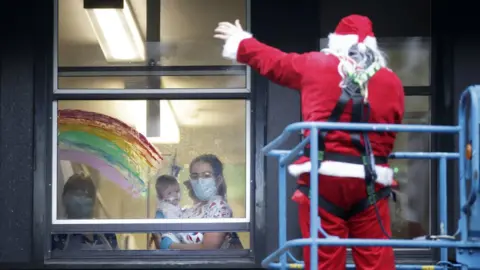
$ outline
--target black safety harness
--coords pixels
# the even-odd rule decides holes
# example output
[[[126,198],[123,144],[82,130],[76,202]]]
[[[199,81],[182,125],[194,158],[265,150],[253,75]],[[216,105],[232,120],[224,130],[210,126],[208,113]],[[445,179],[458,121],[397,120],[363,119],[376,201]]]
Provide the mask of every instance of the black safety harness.
[[[356,149],[360,152],[361,156],[346,155],[337,153],[325,152],[325,143],[324,141],[328,131],[320,131],[319,138],[319,148],[318,157],[321,167],[321,162],[325,160],[341,162],[364,165],[367,197],[353,205],[350,209],[344,209],[327,200],[318,194],[318,203],[319,207],[334,215],[348,221],[353,216],[364,211],[378,201],[388,197],[393,194],[390,187],[385,187],[375,192],[375,183],[377,176],[375,169],[376,164],[388,164],[388,157],[374,156],[368,135],[368,132],[349,132],[352,143]],[[349,74],[349,78],[347,86],[342,89],[342,93],[327,122],[338,122],[347,104],[352,100],[352,112],[351,123],[367,123],[369,118],[370,111],[370,107],[364,96],[364,90],[369,79],[380,69],[380,65],[374,63],[362,73]],[[310,187],[305,185],[299,185],[297,190],[310,197]],[[310,157],[310,147],[306,147],[302,155]],[[364,143],[360,142],[363,136]]]

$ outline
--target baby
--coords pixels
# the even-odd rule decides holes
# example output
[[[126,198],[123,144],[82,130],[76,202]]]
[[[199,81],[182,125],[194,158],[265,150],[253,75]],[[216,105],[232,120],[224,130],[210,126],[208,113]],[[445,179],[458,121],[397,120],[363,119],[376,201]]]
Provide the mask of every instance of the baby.
[[[157,203],[157,207],[156,218],[182,218],[182,210],[179,204],[181,197],[180,186],[176,178],[172,176],[168,175],[163,175],[158,177],[156,181]]]
[[[181,196],[180,187],[179,183],[175,177],[168,175],[163,175],[157,178],[155,187],[157,195],[157,210],[155,218],[159,218],[178,219],[182,218],[183,210],[180,206],[180,202]],[[168,237],[175,243],[201,243],[203,239],[203,235],[200,233],[179,233],[175,234],[171,233],[166,233],[162,235],[162,238]]]

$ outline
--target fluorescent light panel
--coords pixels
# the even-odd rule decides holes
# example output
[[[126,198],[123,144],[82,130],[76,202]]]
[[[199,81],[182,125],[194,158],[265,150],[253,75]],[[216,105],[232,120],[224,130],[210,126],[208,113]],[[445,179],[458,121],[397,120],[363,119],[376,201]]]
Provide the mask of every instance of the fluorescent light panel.
[[[172,108],[171,103],[167,100],[160,100],[160,136],[158,137],[146,137],[150,143],[159,144],[178,144],[180,141],[180,133],[179,126]],[[135,120],[139,121],[134,125],[137,131],[146,136],[147,136],[147,101],[143,100],[139,101],[135,101],[135,109],[131,112],[136,114]]]
[[[160,137],[146,137],[151,143],[162,144],[178,144],[180,141],[180,132],[179,127],[174,114],[173,110],[169,101],[165,100],[160,100]]]
[[[105,56],[107,62],[141,62],[145,61],[145,45],[142,37],[134,18],[133,13],[129,4],[126,0],[124,0],[124,8],[122,9],[105,8],[93,9],[85,9],[90,21],[98,41]]]

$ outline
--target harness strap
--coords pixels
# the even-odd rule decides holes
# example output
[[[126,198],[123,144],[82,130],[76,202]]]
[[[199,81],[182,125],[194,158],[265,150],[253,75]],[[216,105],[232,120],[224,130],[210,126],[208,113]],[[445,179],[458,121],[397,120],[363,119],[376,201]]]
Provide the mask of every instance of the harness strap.
[[[364,98],[360,95],[358,87],[357,89],[343,89],[340,97],[337,103],[327,121],[328,122],[338,122],[346,106],[351,99],[352,101],[352,110],[351,123],[357,123],[368,122],[369,114],[369,110],[368,103],[366,106],[364,103]],[[364,146],[361,141],[361,134],[366,132],[358,132],[352,131],[348,133],[350,133],[351,141],[355,148],[362,154],[364,153]],[[319,150],[322,151],[325,149],[325,138],[328,132],[329,131],[321,131],[318,138],[319,142]]]
[[[318,206],[328,212],[346,221],[347,221],[352,217],[368,209],[372,205],[370,202],[368,197],[363,199],[356,203],[348,210],[338,206],[335,204],[327,200],[322,196],[318,194]],[[385,187],[375,192],[375,194],[377,201],[387,198],[391,195],[394,197],[393,193],[390,187]],[[310,198],[310,187],[303,185],[299,185],[297,189],[305,195]]]
[[[363,165],[365,172],[365,180],[367,197],[356,204],[352,208],[347,211],[318,196],[319,206],[329,212],[346,220],[348,220],[351,216],[366,210],[369,206],[374,205],[377,201],[389,196],[392,192],[390,187],[385,187],[378,191],[375,191],[375,182],[377,178],[375,167],[376,164],[387,164],[388,158],[382,159],[379,157],[374,157],[373,152],[367,132],[357,132],[353,131],[349,132],[353,146],[359,151],[361,157],[348,157],[344,155],[329,153],[325,153],[325,137],[329,131],[320,131],[319,138],[319,162],[326,160],[343,159],[345,162]],[[348,74],[350,78],[342,88],[342,91],[339,99],[327,121],[330,122],[339,122],[340,118],[344,111],[347,104],[352,100],[352,106],[351,123],[364,123],[369,121],[370,107],[367,101],[366,95],[368,95],[367,82],[380,68],[379,63],[374,63],[364,72]],[[310,190],[309,187],[300,186],[299,190],[308,195]],[[310,150],[307,146],[304,150],[304,155],[309,156]]]

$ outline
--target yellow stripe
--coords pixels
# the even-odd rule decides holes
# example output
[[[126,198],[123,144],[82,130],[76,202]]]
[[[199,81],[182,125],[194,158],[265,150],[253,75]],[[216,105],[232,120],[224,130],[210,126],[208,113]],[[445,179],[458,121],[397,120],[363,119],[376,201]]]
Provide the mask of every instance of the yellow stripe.
[[[420,269],[425,270],[434,270],[435,268],[435,266],[433,265],[428,265],[426,266],[422,266],[422,268]]]
[[[288,267],[291,269],[303,269],[304,267],[304,265],[300,264],[288,264]]]

